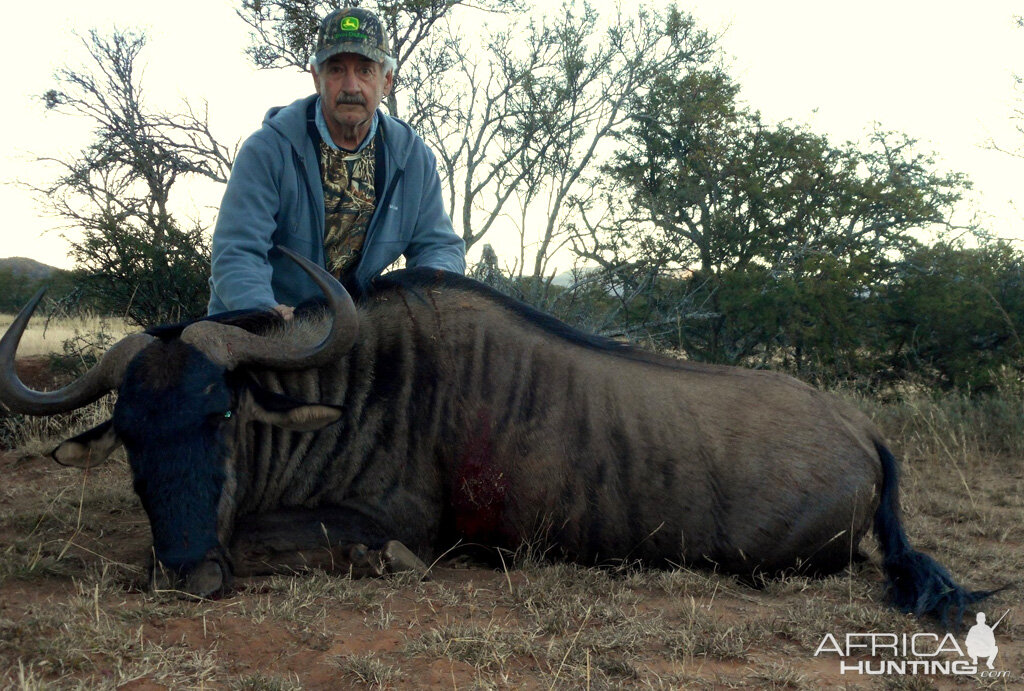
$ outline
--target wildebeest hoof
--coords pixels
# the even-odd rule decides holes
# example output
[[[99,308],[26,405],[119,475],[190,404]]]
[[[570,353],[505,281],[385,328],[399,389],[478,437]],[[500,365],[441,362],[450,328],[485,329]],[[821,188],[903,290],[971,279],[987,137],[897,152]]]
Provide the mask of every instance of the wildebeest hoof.
[[[347,560],[349,564],[349,572],[354,577],[378,577],[384,574],[381,557],[378,550],[369,550],[367,546],[360,543],[350,545],[347,549]]]
[[[382,549],[369,550],[364,544],[354,544],[348,547],[348,559],[350,566],[350,573],[355,577],[379,577],[390,574],[410,572],[415,572],[421,577],[425,577],[427,570],[426,565],[410,550],[398,541],[392,540],[385,543]]]
[[[386,573],[416,572],[421,578],[426,578],[428,569],[427,565],[402,543],[396,540],[389,540],[381,552],[381,556]]]
[[[150,589],[156,593],[177,593],[184,597],[190,597],[206,598],[220,593],[227,586],[228,576],[220,562],[214,559],[207,559],[199,564],[182,579],[178,574],[157,562],[152,569],[150,579]]]
[[[354,566],[369,566],[369,551],[366,545],[359,543],[350,546],[348,552],[348,558],[350,563]]]
[[[220,592],[225,586],[226,575],[219,562],[212,560],[206,560],[200,564],[188,574],[185,580],[184,589],[188,594],[203,598],[209,597]]]

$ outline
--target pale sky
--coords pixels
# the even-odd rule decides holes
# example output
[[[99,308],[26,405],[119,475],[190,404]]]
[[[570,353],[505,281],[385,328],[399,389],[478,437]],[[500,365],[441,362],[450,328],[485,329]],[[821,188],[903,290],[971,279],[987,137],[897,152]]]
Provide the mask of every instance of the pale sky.
[[[967,173],[976,182],[975,208],[990,217],[988,227],[999,235],[1024,240],[1024,161],[981,148],[991,136],[1010,145],[1018,143],[1009,120],[1013,99],[1013,72],[1024,73],[1024,30],[1014,26],[1013,14],[1024,14],[1024,1],[982,0],[970,4],[891,0],[838,3],[815,0],[685,0],[681,3],[706,27],[725,31],[722,44],[743,99],[770,119],[803,122],[837,142],[862,138],[873,123],[909,134],[940,154],[942,167]],[[81,46],[70,32],[114,26],[144,28],[151,39],[141,58],[146,67],[143,84],[149,103],[173,109],[182,96],[210,101],[210,124],[222,141],[233,141],[256,130],[268,106],[285,104],[312,91],[310,77],[294,71],[256,71],[242,52],[249,39],[229,0],[179,0],[175,3],[117,0],[52,0],[44,4],[20,3],[8,9],[0,31],[0,59],[4,65],[3,88],[8,103],[0,143],[0,199],[6,228],[0,235],[0,256],[24,256],[67,268],[66,243],[59,237],[58,220],[47,217],[28,192],[11,183],[18,180],[44,183],[53,173],[32,159],[79,150],[89,139],[86,123],[46,113],[35,97],[54,85],[51,74],[61,64],[83,58]],[[191,212],[211,218],[221,193],[218,188],[199,191]]]

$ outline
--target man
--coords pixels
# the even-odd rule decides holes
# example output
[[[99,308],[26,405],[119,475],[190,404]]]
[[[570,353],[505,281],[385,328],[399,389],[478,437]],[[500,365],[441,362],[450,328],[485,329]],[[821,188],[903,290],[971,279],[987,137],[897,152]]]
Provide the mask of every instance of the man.
[[[361,290],[403,253],[408,267],[423,266],[464,273],[465,249],[444,209],[434,155],[408,125],[377,110],[393,86],[395,59],[390,55],[381,23],[374,13],[358,8],[343,8],[328,15],[322,22],[310,68],[317,94],[268,112],[260,129],[246,140],[235,159],[213,236],[210,314],[236,309],[273,308],[289,320],[296,305],[321,293],[304,273],[281,253],[271,251],[276,244],[287,247],[324,266],[351,289]]]
[[[973,666],[977,666],[979,657],[987,660],[987,666],[990,670],[994,668],[993,663],[998,651],[994,635],[994,627],[989,627],[986,623],[986,615],[979,611],[976,615],[976,623],[969,631],[965,640],[968,654],[971,658]]]

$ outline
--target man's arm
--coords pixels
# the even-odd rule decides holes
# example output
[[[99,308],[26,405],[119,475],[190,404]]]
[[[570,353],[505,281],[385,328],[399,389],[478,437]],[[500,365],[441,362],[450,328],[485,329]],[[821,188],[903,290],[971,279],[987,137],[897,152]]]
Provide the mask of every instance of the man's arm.
[[[220,209],[213,236],[211,267],[213,289],[228,310],[255,308],[273,308],[277,303],[271,287],[272,271],[267,255],[272,246],[280,204],[279,180],[281,165],[280,154],[255,134],[244,143],[236,157]]]
[[[413,233],[405,254],[408,267],[424,266],[446,270],[461,274],[465,273],[465,242],[454,231],[452,223],[443,206],[439,177],[433,153],[424,144],[425,154],[423,177],[423,194]]]

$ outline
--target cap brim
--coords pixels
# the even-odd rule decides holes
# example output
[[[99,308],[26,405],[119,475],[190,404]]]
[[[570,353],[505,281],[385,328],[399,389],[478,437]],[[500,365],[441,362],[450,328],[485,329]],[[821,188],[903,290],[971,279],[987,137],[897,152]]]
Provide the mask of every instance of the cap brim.
[[[343,53],[351,53],[358,54],[380,63],[384,63],[388,55],[381,50],[361,42],[342,42],[322,50],[315,55],[315,60],[317,65],[323,64],[325,61],[334,56]]]

